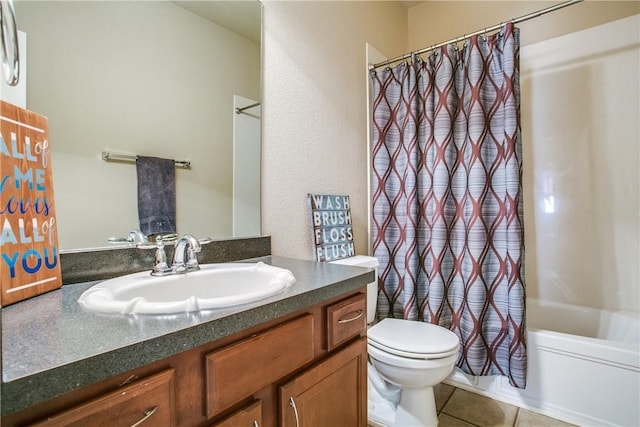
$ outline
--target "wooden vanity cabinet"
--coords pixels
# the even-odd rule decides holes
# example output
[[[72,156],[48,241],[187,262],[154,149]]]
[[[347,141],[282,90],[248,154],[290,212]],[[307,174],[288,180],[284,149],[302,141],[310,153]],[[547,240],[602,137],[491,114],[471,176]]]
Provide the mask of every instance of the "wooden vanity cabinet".
[[[366,427],[366,344],[365,287],[229,336],[69,393],[2,418],[2,426],[129,426],[230,427],[325,426]],[[297,411],[299,424],[296,424],[294,406]]]

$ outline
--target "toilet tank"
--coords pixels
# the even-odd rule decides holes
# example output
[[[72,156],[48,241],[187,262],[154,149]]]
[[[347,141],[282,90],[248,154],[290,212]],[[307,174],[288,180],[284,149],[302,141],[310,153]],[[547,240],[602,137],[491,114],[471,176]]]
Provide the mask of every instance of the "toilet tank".
[[[379,263],[377,258],[369,256],[357,255],[355,256],[333,261],[330,263],[354,266],[374,268],[375,280],[367,284],[367,324],[373,323],[375,319],[378,293],[378,267]]]

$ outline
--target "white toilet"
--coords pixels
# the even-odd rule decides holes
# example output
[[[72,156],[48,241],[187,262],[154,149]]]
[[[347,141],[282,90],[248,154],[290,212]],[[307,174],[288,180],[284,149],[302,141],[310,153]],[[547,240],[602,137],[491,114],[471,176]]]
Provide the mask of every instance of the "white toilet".
[[[443,327],[429,323],[399,319],[386,318],[374,325],[377,303],[377,280],[367,285],[367,314],[369,327],[367,331],[369,358],[375,369],[384,380],[401,387],[400,397],[391,427],[426,427],[437,426],[437,417],[433,387],[446,379],[453,369],[457,357],[459,346],[459,339],[454,333]],[[377,277],[378,259],[362,255],[335,261],[335,263],[375,268]],[[381,426],[380,421],[370,417],[374,423]],[[375,373],[369,372],[370,377]]]

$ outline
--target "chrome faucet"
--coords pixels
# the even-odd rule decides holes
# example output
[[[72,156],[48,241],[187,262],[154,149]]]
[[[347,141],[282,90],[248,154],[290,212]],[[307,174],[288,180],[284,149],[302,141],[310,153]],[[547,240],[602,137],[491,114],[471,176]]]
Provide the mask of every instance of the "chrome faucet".
[[[201,245],[199,240],[192,235],[186,234],[179,238],[174,245],[174,251],[172,264],[171,268],[174,273],[183,273],[200,269],[197,258],[197,253],[201,252]]]
[[[200,269],[197,257],[197,253],[201,252],[202,245],[210,243],[214,240],[210,238],[197,239],[193,236],[188,234],[184,235],[177,239],[175,234],[157,236],[155,244],[148,242],[137,244],[136,247],[143,249],[154,249],[156,250],[153,268],[150,275],[157,276],[163,276],[175,274],[181,274]],[[174,251],[171,266],[167,264],[167,256],[165,252],[165,243],[174,242]]]

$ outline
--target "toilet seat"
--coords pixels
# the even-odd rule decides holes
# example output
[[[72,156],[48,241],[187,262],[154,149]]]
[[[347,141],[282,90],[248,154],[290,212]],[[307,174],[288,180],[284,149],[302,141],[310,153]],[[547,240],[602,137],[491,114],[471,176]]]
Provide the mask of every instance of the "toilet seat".
[[[409,375],[417,375],[417,372],[428,370],[440,369],[445,368],[449,370],[448,374],[452,368],[458,356],[457,352],[454,352],[448,356],[444,357],[433,358],[426,356],[416,358],[404,357],[378,348],[369,342],[367,347],[367,351],[370,358],[376,369],[380,370],[377,364],[381,362],[387,365],[397,367],[394,369],[413,370]],[[400,386],[405,386],[409,380],[405,380],[398,382],[389,381]]]
[[[459,339],[454,333],[443,327],[429,323],[400,319],[386,318],[367,330],[368,344],[390,354],[413,359],[432,359],[445,358],[458,352],[459,344]]]
[[[368,340],[369,345],[389,354],[400,357],[410,359],[421,359],[425,360],[429,359],[440,359],[445,358],[451,355],[457,354],[458,350],[457,346],[446,352],[424,354],[426,353],[416,353],[408,352],[393,348],[382,345],[372,340]]]

